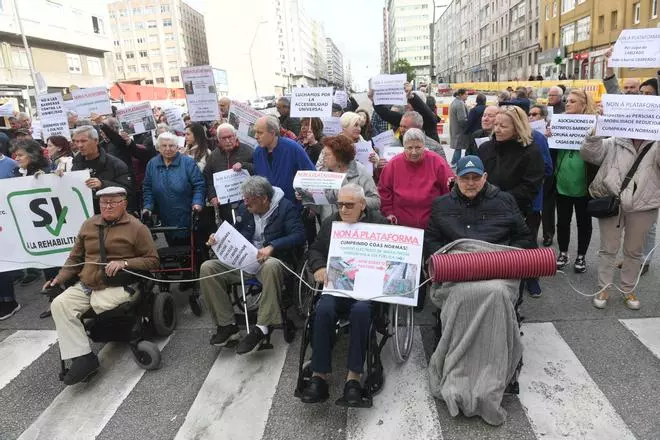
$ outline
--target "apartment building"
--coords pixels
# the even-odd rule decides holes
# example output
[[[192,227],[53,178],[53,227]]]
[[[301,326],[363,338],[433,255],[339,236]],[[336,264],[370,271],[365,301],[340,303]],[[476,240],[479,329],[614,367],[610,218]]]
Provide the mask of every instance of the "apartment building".
[[[388,0],[386,9],[388,14],[387,21],[387,34],[389,45],[389,60],[390,66],[400,59],[406,59],[414,69],[418,82],[428,82],[430,78],[430,24],[432,19],[433,5],[433,0]]]
[[[326,38],[327,58],[327,76],[329,84],[339,89],[343,89],[345,87],[345,83],[343,63],[343,55],[331,38]]]
[[[204,21],[204,16],[181,0],[121,0],[109,3],[107,7],[110,21],[110,29],[113,36],[113,53],[115,65],[115,78],[119,81],[170,88],[181,88],[180,68],[184,67],[209,64],[209,60]]]

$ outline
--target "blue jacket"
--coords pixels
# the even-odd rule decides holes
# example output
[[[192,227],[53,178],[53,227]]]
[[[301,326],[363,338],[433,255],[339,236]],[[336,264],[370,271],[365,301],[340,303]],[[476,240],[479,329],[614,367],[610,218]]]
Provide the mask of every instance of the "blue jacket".
[[[297,206],[300,204],[295,198],[293,186],[293,180],[298,170],[307,170],[316,171],[315,167],[302,147],[296,142],[287,138],[279,137],[277,146],[273,150],[272,167],[268,161],[268,151],[264,148],[260,146],[255,149],[253,156],[254,174],[264,177],[270,182],[272,186],[281,188],[286,198]]]
[[[553,175],[553,164],[547,140],[543,134],[536,130],[532,130],[533,140],[538,146],[544,161],[544,175],[546,179]],[[543,190],[541,190],[533,201],[532,204],[532,208],[533,212],[538,212],[542,211],[543,199]]]
[[[263,247],[270,245],[275,249],[273,256],[281,260],[290,262],[296,249],[304,244],[306,239],[305,230],[300,218],[300,213],[288,199],[282,198],[273,212],[268,218],[263,234]],[[241,202],[237,209],[236,216],[236,223],[233,227],[252,243],[255,232],[255,224],[254,215],[250,213],[242,202]]]
[[[469,111],[468,115],[468,119],[467,126],[465,133],[466,135],[470,135],[474,132],[478,130],[482,129],[481,120],[484,112],[486,108],[486,105],[477,105]]]
[[[206,185],[201,173],[194,159],[177,153],[177,154],[170,166],[166,166],[160,154],[154,157],[148,162],[143,183],[143,208],[157,212],[164,226],[190,227],[191,210],[194,204],[205,206]]]

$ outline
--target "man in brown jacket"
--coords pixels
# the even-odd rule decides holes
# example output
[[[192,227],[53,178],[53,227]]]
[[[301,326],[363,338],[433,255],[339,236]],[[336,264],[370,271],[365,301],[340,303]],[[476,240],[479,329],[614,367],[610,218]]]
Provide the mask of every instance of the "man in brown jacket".
[[[131,294],[126,287],[136,281],[126,278],[127,272],[121,273],[124,268],[133,271],[147,271],[159,268],[159,260],[157,251],[149,230],[134,217],[127,213],[127,191],[120,187],[108,187],[97,192],[101,213],[90,218],[83,223],[70,254],[64,266],[53,280],[47,282],[44,288],[61,285],[78,275],[79,281],[54,299],[51,306],[52,316],[55,322],[62,359],[72,359],[71,365],[63,380],[65,384],[70,385],[80,382],[98,369],[99,363],[97,356],[92,352],[80,316],[91,308],[98,314],[115,308],[121,304],[132,300]],[[105,245],[102,254],[101,239]],[[95,264],[108,262],[106,265]],[[77,266],[73,265],[87,263]]]

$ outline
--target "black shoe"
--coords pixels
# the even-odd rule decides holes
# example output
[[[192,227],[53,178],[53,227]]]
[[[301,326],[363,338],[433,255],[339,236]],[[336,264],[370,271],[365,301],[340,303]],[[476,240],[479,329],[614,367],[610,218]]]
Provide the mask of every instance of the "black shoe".
[[[318,376],[312,376],[312,377],[305,388],[301,397],[301,401],[305,403],[317,403],[326,401],[329,397],[329,393],[328,384],[326,380]]]
[[[553,242],[553,238],[551,237],[544,237],[543,239],[543,243],[542,243],[544,247],[548,247],[552,246]]]
[[[91,352],[88,354],[74,358],[74,359],[68,371],[62,381],[67,385],[73,385],[86,379],[97,371],[99,367],[99,362],[97,356]]]
[[[10,318],[12,316],[21,309],[21,305],[14,300],[9,302],[0,302],[0,321]]]
[[[649,266],[651,265],[647,264],[644,264],[642,268],[641,275],[645,275],[649,270]]]
[[[41,272],[35,269],[27,269],[20,283],[21,285],[25,286],[30,284],[34,282],[40,278],[42,274],[41,273]]]
[[[236,349],[236,354],[245,354],[253,351],[265,337],[265,336],[261,329],[258,326],[254,326],[250,329],[250,333],[245,336],[239,343]]]
[[[585,257],[581,255],[578,255],[574,263],[574,269],[575,273],[585,273],[587,271]]]
[[[210,342],[211,345],[218,346],[222,347],[233,341],[237,341],[240,339],[239,328],[234,324],[224,326],[218,326],[215,334],[211,337]]]
[[[359,381],[355,380],[350,380],[346,382],[344,389],[343,400],[349,405],[359,405],[362,401],[363,393],[364,395],[363,389]]]

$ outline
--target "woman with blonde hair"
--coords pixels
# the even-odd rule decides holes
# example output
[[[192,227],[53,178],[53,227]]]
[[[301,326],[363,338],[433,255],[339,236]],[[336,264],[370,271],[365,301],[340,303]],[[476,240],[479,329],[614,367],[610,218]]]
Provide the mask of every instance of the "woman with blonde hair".
[[[568,263],[569,259],[568,250],[571,232],[571,221],[574,210],[577,222],[577,256],[574,263],[574,270],[577,274],[586,272],[586,265],[585,256],[589,246],[592,234],[592,221],[587,211],[587,204],[589,200],[587,170],[584,160],[580,156],[580,152],[575,150],[558,150],[553,160],[555,165],[554,174],[554,186],[557,215],[557,237],[559,252],[556,263],[558,269],[563,269]],[[574,89],[569,92],[565,108],[565,114],[597,114],[597,108],[591,96],[582,89]]]

